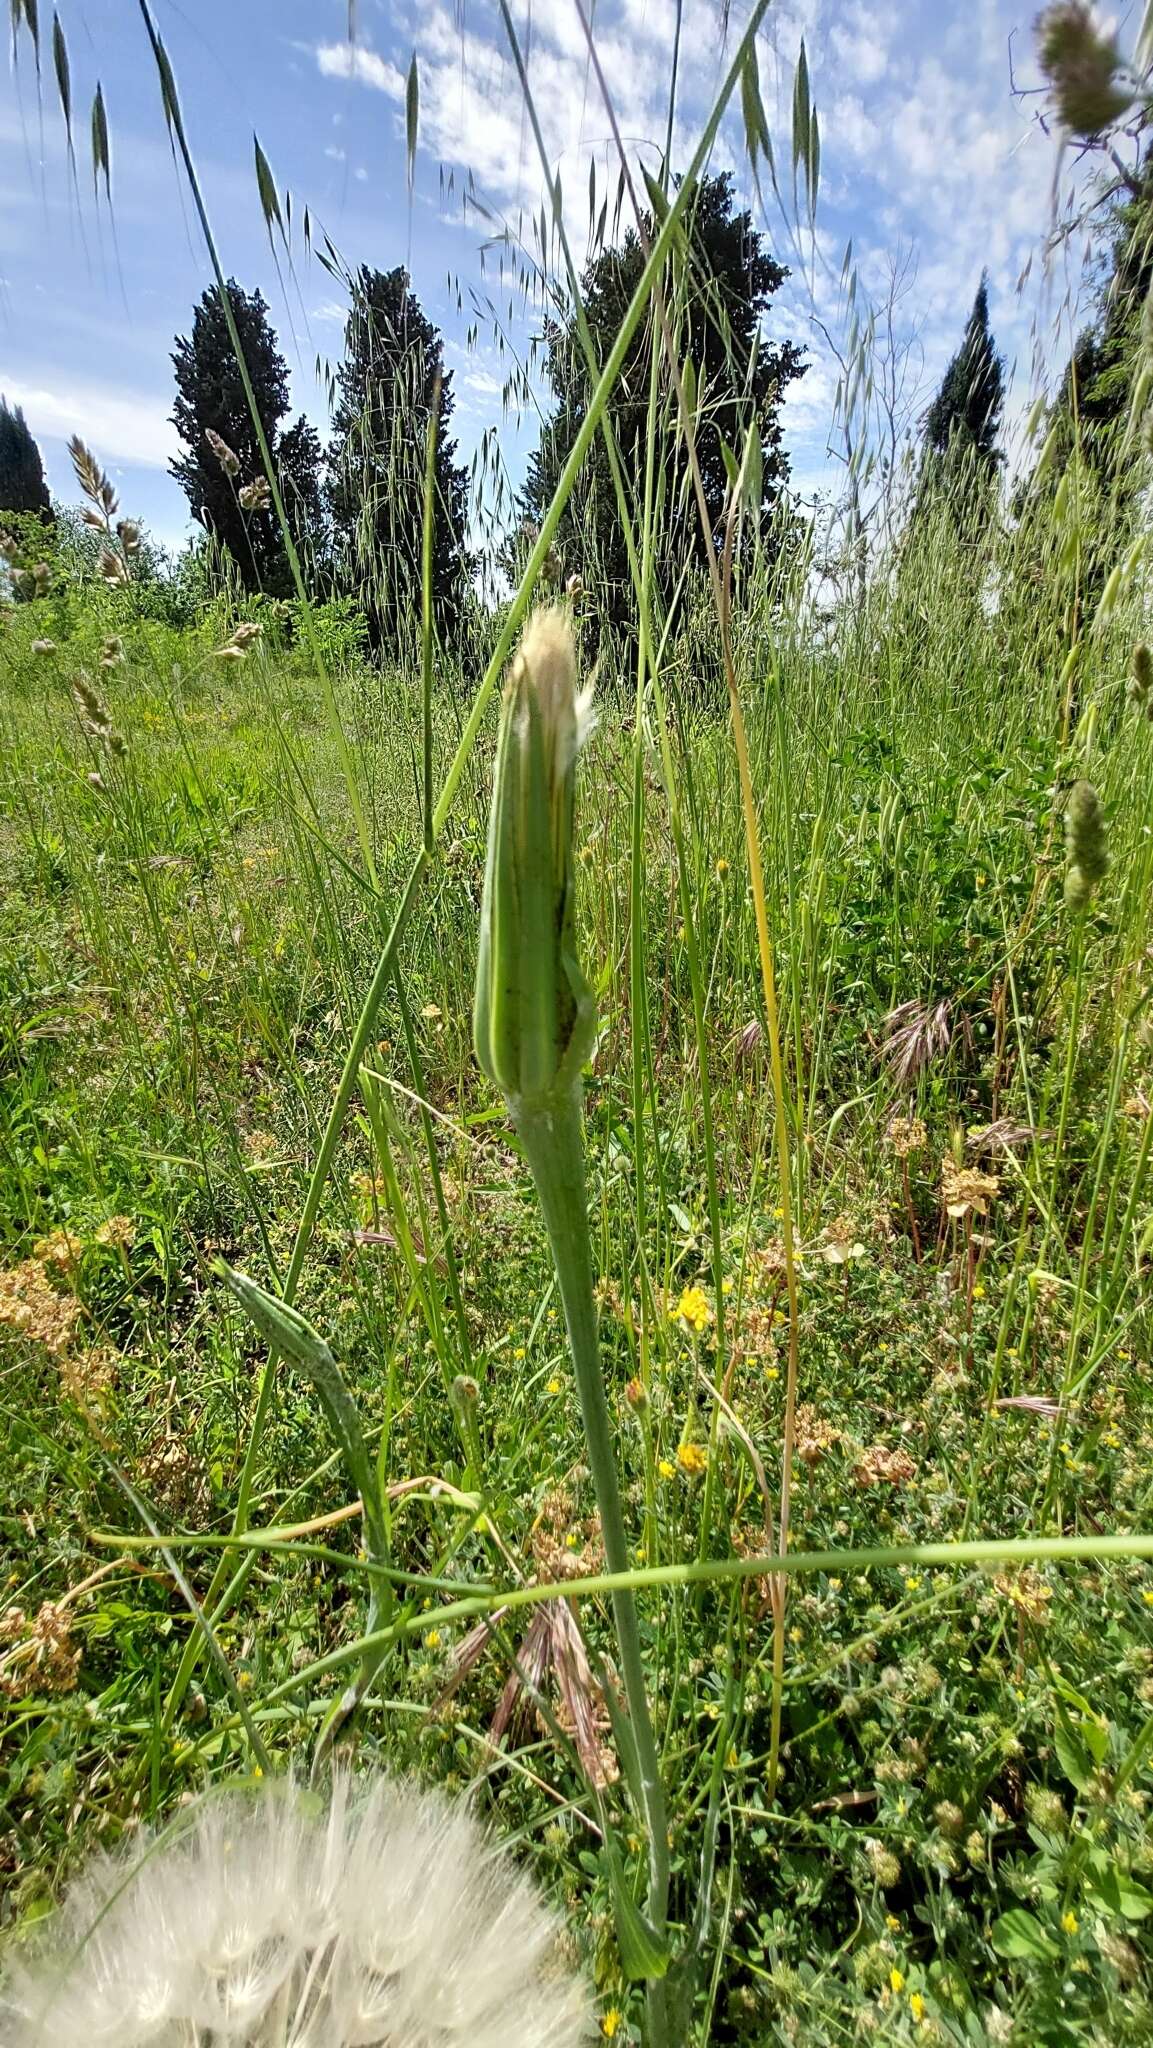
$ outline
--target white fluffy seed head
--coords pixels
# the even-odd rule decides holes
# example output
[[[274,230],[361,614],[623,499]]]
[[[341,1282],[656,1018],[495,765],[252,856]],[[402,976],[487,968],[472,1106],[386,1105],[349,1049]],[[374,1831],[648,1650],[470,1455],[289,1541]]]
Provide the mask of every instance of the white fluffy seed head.
[[[99,1856],[70,1890],[44,1938],[12,1953],[0,2007],[2,2048],[339,2048],[508,2048],[574,2048],[591,2034],[585,1988],[558,1963],[556,1925],[531,1884],[489,1841],[463,1807],[384,1779],[338,1776],[326,1801],[286,1781],[210,1796],[163,1834],[138,1834],[127,1852]]]

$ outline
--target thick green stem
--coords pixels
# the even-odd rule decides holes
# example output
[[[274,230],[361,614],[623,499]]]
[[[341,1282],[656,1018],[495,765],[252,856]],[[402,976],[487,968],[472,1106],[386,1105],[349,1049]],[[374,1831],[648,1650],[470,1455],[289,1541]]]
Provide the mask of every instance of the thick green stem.
[[[560,1091],[545,1104],[513,1104],[514,1118],[535,1183],[551,1245],[560,1288],[608,1569],[614,1573],[628,1572],[630,1565],[608,1404],[601,1369],[588,1222],[579,1090]],[[667,1918],[669,1870],[666,1808],[659,1756],[649,1709],[635,1601],[630,1589],[614,1588],[611,1601],[622,1675],[636,1752],[649,1855],[648,1919],[663,1943]],[[649,2048],[657,2048],[668,2037],[663,1982],[649,1980]]]

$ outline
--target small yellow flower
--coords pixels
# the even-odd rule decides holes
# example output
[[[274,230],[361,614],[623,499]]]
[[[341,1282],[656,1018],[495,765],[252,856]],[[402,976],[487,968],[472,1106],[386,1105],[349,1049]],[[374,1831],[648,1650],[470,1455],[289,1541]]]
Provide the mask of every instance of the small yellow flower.
[[[775,1380],[779,1378],[779,1369],[773,1365],[766,1367],[766,1378],[770,1380]]]
[[[977,1282],[972,1289],[972,1295],[974,1300],[980,1300],[985,1298],[986,1291],[983,1284]]]
[[[1145,1588],[1142,1593],[1142,1599],[1148,1605],[1153,1606],[1153,1589]]]
[[[925,2002],[921,1994],[917,1992],[912,1992],[909,1998],[910,2011],[915,2022],[919,2025],[924,2024],[925,2014]]]
[[[1071,1909],[1065,1911],[1062,1916],[1061,1925],[1064,1932],[1069,1935],[1074,1935],[1078,1932],[1079,1924],[1076,1913]]]
[[[905,1980],[903,1973],[894,1966],[889,1972],[889,1982],[891,1990],[894,1995],[899,1995],[904,1988]]]
[[[905,1578],[905,1586],[908,1591],[913,1592],[920,1588],[921,1582],[920,1576],[915,1575],[910,1575]]]
[[[899,1930],[901,1923],[898,1917],[888,1912],[885,1919],[885,1925],[890,1932],[895,1932]]]
[[[683,1290],[672,1317],[681,1320],[690,1325],[699,1336],[704,1330],[710,1318],[710,1311],[707,1299],[700,1287],[691,1287]]]
[[[622,2015],[618,2009],[614,2007],[605,2012],[602,2022],[602,2032],[606,2038],[613,2038],[617,2033],[622,2021]]]
[[[676,1469],[675,1465],[667,1459],[662,1458],[659,1462],[658,1467],[658,1471],[661,1477],[667,1480],[675,1477]]]
[[[679,1446],[677,1452],[677,1463],[684,1472],[695,1475],[703,1473],[707,1467],[707,1450],[701,1445],[690,1441]]]
[[[548,1381],[546,1391],[551,1395],[556,1395],[562,1392],[562,1382],[558,1377],[554,1376]]]
[[[526,1350],[524,1346],[519,1346],[514,1349],[513,1355],[515,1360],[519,1361],[524,1359],[526,1355]]]
[[[727,860],[722,857],[715,862],[715,872],[718,878],[723,878],[729,871],[729,864]]]
[[[425,1647],[431,1650],[435,1650],[440,1647],[441,1638],[438,1630],[432,1629],[425,1634],[424,1641]]]

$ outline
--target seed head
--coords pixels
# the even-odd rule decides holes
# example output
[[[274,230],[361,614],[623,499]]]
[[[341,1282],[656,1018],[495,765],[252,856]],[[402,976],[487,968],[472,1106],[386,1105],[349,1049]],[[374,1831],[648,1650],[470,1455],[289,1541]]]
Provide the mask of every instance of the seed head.
[[[1147,717],[1153,718],[1153,654],[1146,642],[1137,642],[1133,651],[1131,670],[1127,691],[1130,701],[1143,711]]]
[[[1065,884],[1066,905],[1075,912],[1085,908],[1096,885],[1103,879],[1109,864],[1107,841],[1103,808],[1096,791],[1088,781],[1080,778],[1074,785],[1066,806],[1065,826],[1068,867]]]
[[[139,552],[141,533],[139,523],[129,518],[118,521],[116,530],[125,555],[129,556]]]
[[[117,508],[116,494],[107,475],[93,453],[75,434],[69,441],[69,452],[77,480],[81,488],[103,516],[92,517],[85,512],[86,523],[106,526]]]
[[[142,1832],[123,1856],[100,1856],[71,1890],[44,1943],[14,1958],[0,2006],[0,2034],[8,2048],[161,2048],[223,2048],[362,2048],[365,2043],[404,2042],[413,2048],[574,2048],[589,2036],[583,1987],[558,1966],[555,1926],[528,1881],[495,1855],[470,1816],[442,1799],[373,1777],[360,1784],[339,1776],[326,1803],[287,1782],[210,1797],[165,1835]]]
[[[1096,136],[1120,119],[1132,102],[1132,93],[1116,82],[1123,65],[1115,42],[1098,28],[1091,7],[1082,0],[1058,0],[1039,16],[1035,25],[1040,66],[1050,83],[1059,120],[1069,133],[1085,138]]]
[[[239,476],[241,467],[239,458],[222,436],[209,426],[205,431],[205,439],[224,473],[233,480]]]
[[[571,623],[561,609],[551,606],[531,618],[505,688],[498,741],[482,909],[474,1015],[474,1042],[480,1066],[514,1108],[521,1100],[541,1104],[556,1092],[575,1088],[596,1034],[592,996],[577,961],[574,930],[573,797],[576,756],[590,725],[590,692],[578,695]]]
[[[254,479],[240,488],[237,495],[241,508],[247,511],[262,511],[269,508],[271,501],[271,491],[267,478],[261,476]]]

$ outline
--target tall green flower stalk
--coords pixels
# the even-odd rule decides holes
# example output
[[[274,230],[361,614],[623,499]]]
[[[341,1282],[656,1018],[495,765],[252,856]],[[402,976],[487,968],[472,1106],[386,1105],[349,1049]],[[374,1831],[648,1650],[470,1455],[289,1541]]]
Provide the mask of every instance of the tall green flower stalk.
[[[505,1097],[533,1175],[552,1249],[564,1311],[609,1572],[627,1574],[630,1565],[608,1406],[601,1369],[588,1221],[582,1122],[582,1068],[595,1042],[595,1003],[576,956],[572,846],[575,766],[590,719],[590,695],[577,692],[575,650],[568,615],[556,606],[533,614],[510,670],[502,707],[488,840],[474,1012],[474,1041],[479,1064]],[[659,1756],[649,1710],[635,1601],[629,1587],[612,1592],[612,1608],[628,1711],[634,1780],[648,1837],[647,1949],[649,2039],[653,2048],[667,2039],[663,1977],[669,1877],[667,1825]]]

